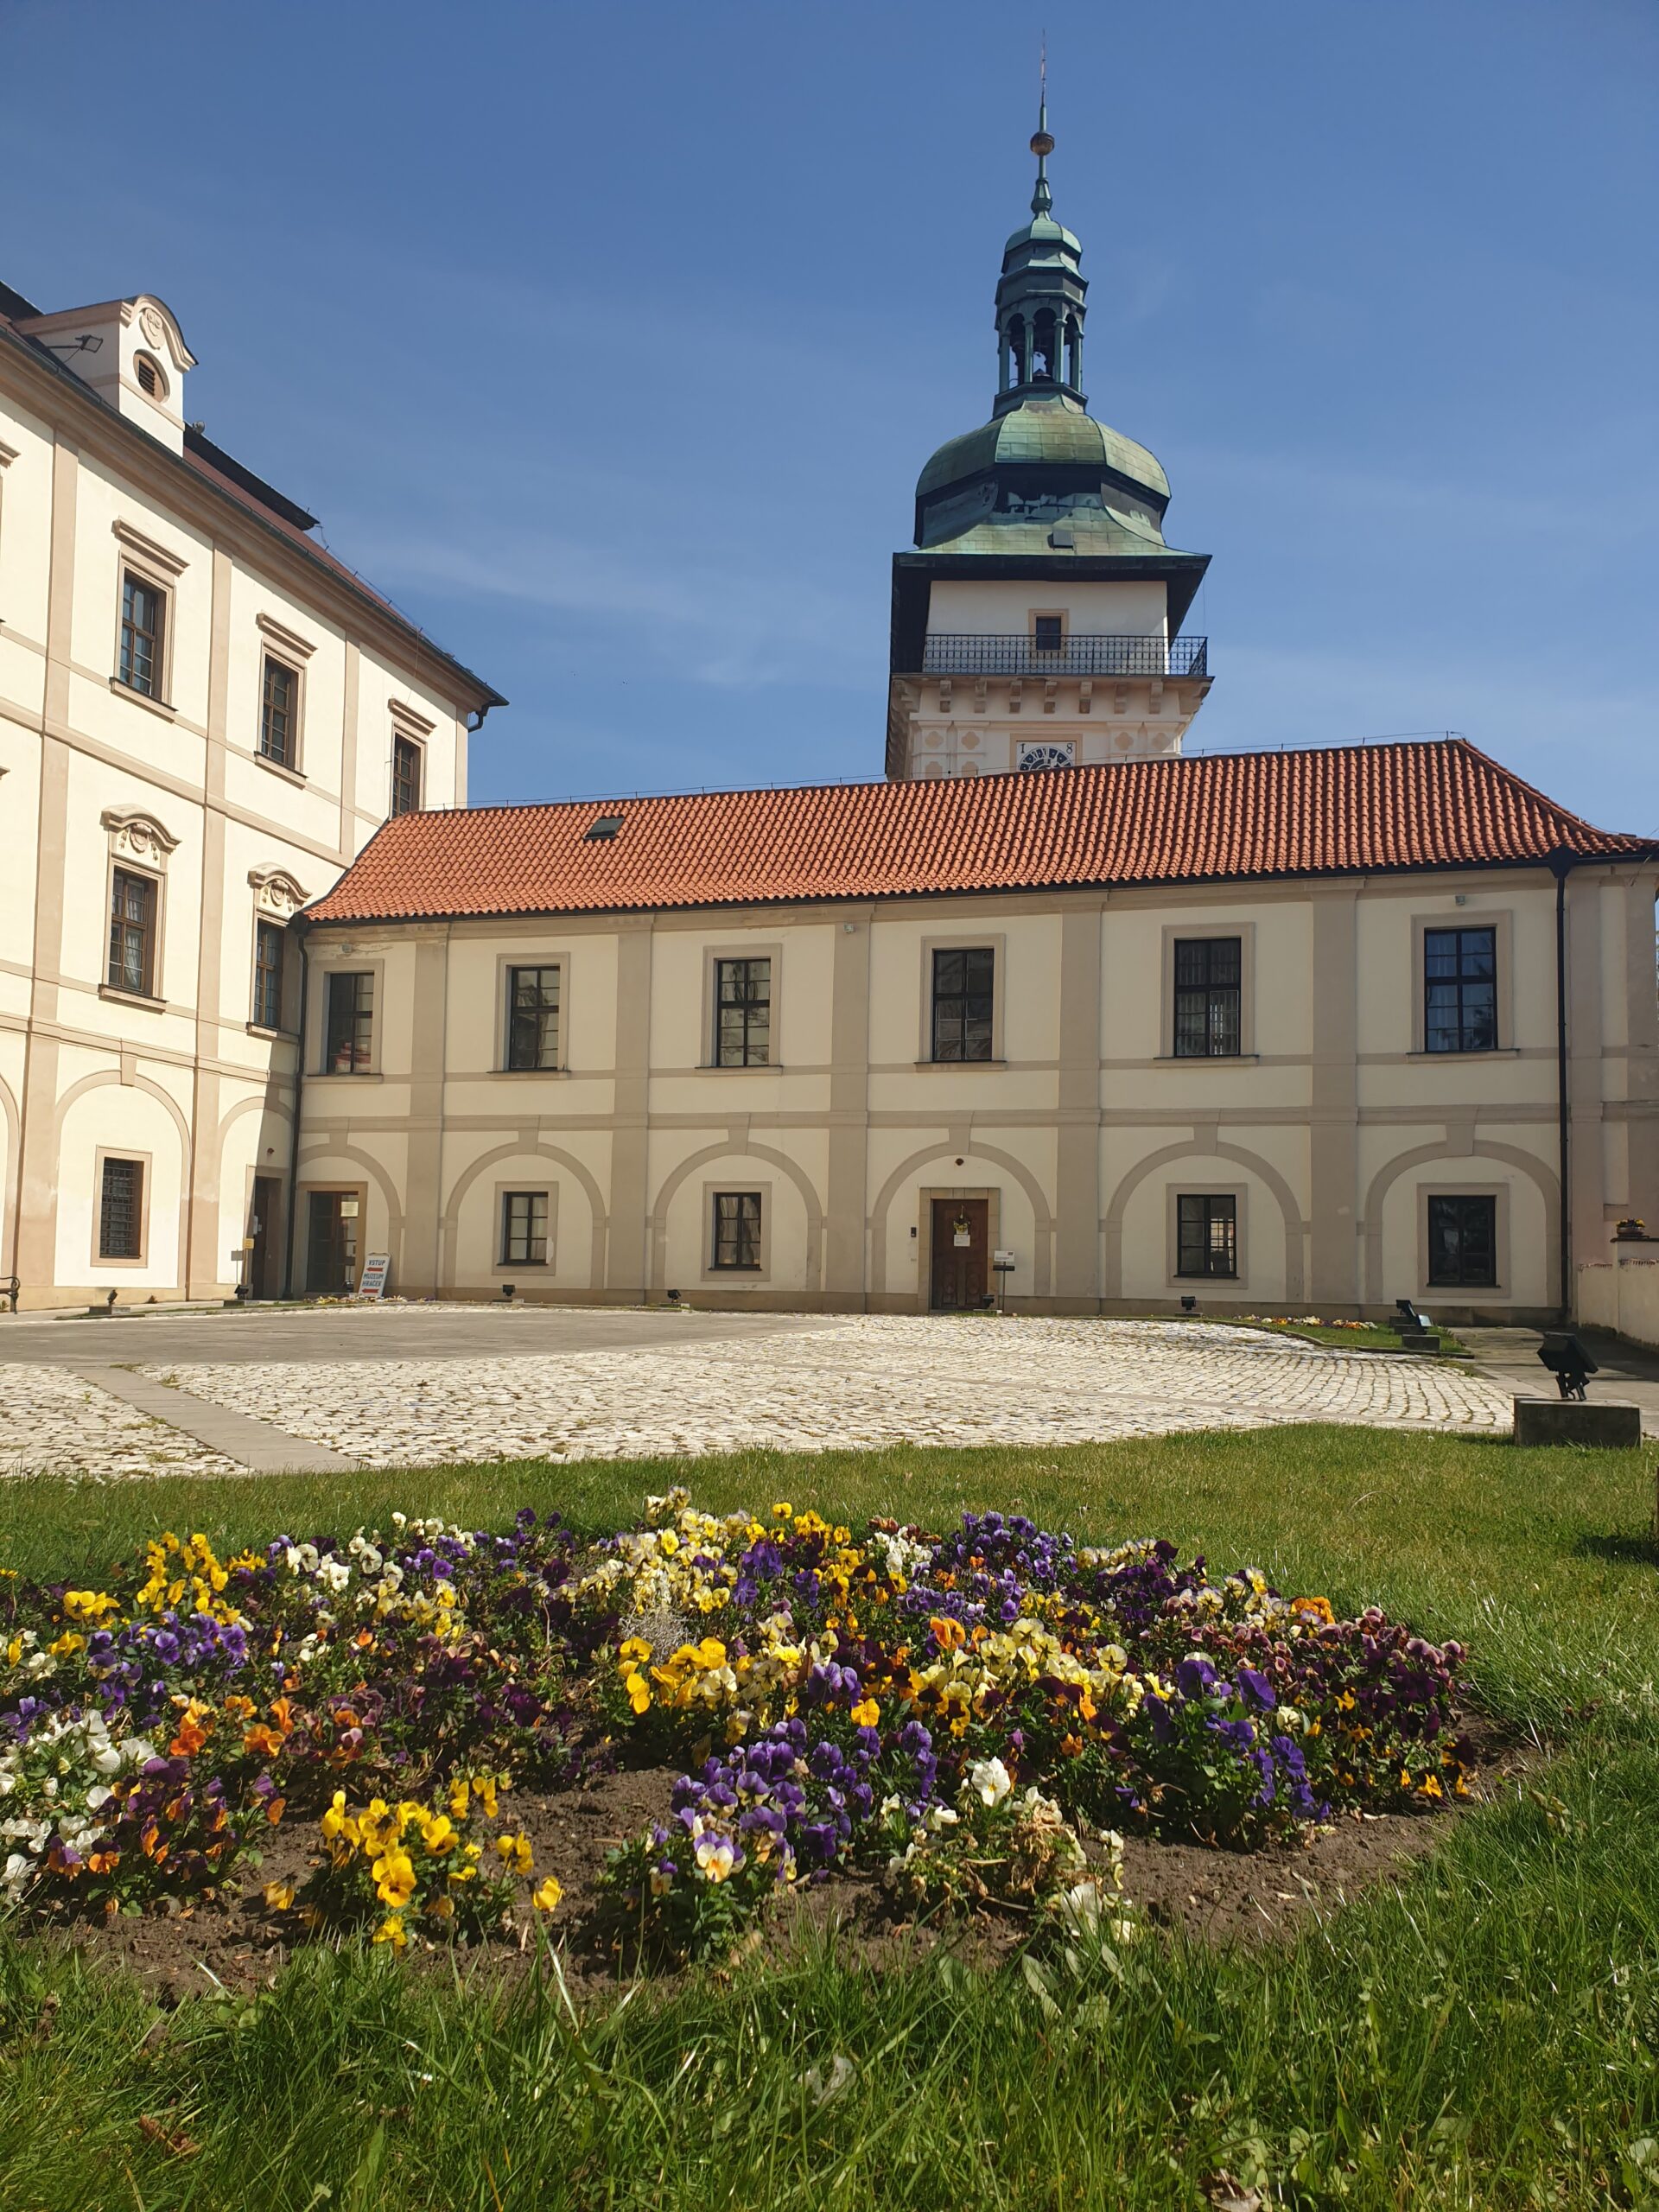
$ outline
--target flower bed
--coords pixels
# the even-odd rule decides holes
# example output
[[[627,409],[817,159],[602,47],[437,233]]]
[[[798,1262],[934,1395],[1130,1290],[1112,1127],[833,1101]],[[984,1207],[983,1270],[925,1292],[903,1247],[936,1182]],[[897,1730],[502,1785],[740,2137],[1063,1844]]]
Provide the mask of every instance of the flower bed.
[[[1344,1808],[1381,1810],[1465,1795],[1467,1753],[1453,1718],[1459,1646],[1431,1647],[1376,1611],[1339,1622],[1322,1598],[1283,1599],[1252,1570],[1216,1580],[1162,1541],[1091,1550],[1015,1516],[970,1516],[943,1539],[878,1521],[857,1535],[805,1511],[706,1516],[679,1491],[650,1501],[644,1523],[584,1546],[561,1522],[523,1513],[505,1535],[394,1517],[391,1531],[301,1543],[284,1536],[221,1563],[200,1536],[158,1538],[140,1568],[96,1591],[0,1580],[0,1896],[34,1918],[164,1909],[212,1897],[245,1873],[280,1822],[308,1824],[309,1866],[265,1890],[269,1910],[317,1933],[361,1927],[383,1943],[482,1938],[557,1912],[560,1870],[537,1866],[512,1793],[563,1791],[613,1766],[679,1769],[670,1811],[611,1854],[601,1912],[613,1951],[677,1957],[718,1950],[774,1895],[852,1869],[877,1875],[901,1914],[969,1904],[1076,1931],[1117,1914],[1122,1835],[1136,1833],[1244,1848],[1307,1831]]]

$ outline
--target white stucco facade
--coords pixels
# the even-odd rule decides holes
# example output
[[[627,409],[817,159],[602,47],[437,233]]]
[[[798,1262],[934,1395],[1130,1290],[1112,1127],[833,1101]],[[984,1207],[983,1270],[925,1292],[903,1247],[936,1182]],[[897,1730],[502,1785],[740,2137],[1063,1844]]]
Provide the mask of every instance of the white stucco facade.
[[[1346,881],[949,897],[626,916],[308,927],[312,1027],[302,1100],[300,1193],[350,1192],[361,1205],[360,1251],[385,1251],[405,1293],[632,1302],[675,1290],[706,1303],[899,1312],[936,1305],[939,1211],[971,1213],[974,1244],[1013,1253],[1009,1306],[1055,1312],[1258,1311],[1384,1313],[1406,1295],[1444,1316],[1546,1317],[1559,1305],[1562,1261],[1554,876],[1539,868],[1446,870]],[[1654,868],[1580,866],[1567,880],[1570,1215],[1573,1251],[1600,1258],[1614,1221],[1659,1198],[1659,1038],[1652,982]],[[1424,1050],[1422,937],[1433,927],[1491,929],[1499,963],[1496,1046],[1471,1052]],[[1240,945],[1239,1051],[1198,1059],[1173,1051],[1173,946],[1193,936]],[[935,1060],[930,1045],[931,955],[950,945],[982,948],[995,961],[992,1056],[981,1065]],[[372,971],[385,1028],[362,1074],[316,1075],[330,974]],[[718,963],[767,961],[767,1065],[713,1065]],[[516,1072],[504,1050],[510,970],[521,964],[559,970],[557,1069]],[[1428,1209],[1437,1197],[1474,1200],[1496,1236],[1491,1281],[1453,1287],[1433,1279]],[[1183,1274],[1176,1218],[1182,1197],[1222,1201],[1232,1224],[1234,1273],[1198,1280]],[[743,1270],[717,1265],[715,1202],[721,1192],[758,1199],[759,1236]],[[504,1205],[540,1193],[548,1242],[541,1262],[505,1255]]]
[[[287,951],[274,1005],[255,1004],[256,934],[324,891],[389,811],[394,738],[413,749],[423,804],[450,807],[465,802],[467,723],[494,697],[324,556],[301,530],[248,493],[187,454],[183,389],[191,357],[162,303],[143,298],[31,321],[12,315],[0,337],[0,810],[7,863],[0,872],[0,1290],[16,1276],[21,1305],[228,1294],[254,1265],[274,1290],[291,1164],[298,963]],[[123,677],[123,616],[130,579],[162,610],[148,690]],[[281,760],[267,755],[261,691],[270,658],[293,677]],[[106,1156],[134,1165],[125,1195],[137,1211],[112,1255],[102,1217]],[[143,921],[117,974],[111,921],[118,879],[133,884]],[[26,341],[31,331],[64,348],[103,334],[97,351],[47,355]],[[257,1176],[268,1219],[249,1256]]]

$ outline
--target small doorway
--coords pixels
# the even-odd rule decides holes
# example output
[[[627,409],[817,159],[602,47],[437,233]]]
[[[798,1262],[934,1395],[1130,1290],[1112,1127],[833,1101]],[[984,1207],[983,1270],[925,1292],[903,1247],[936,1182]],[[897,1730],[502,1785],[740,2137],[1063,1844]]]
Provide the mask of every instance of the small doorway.
[[[244,1274],[249,1297],[257,1300],[276,1299],[281,1287],[277,1280],[278,1242],[277,1235],[281,1185],[276,1177],[255,1176],[248,1227],[251,1243]]]
[[[931,1256],[930,1303],[934,1311],[956,1311],[976,1309],[984,1303],[988,1287],[988,1201],[984,1198],[935,1198],[931,1202]]]
[[[324,1296],[348,1295],[354,1292],[358,1277],[358,1240],[359,1203],[357,1193],[340,1191],[314,1191],[308,1193],[306,1285],[308,1294]]]

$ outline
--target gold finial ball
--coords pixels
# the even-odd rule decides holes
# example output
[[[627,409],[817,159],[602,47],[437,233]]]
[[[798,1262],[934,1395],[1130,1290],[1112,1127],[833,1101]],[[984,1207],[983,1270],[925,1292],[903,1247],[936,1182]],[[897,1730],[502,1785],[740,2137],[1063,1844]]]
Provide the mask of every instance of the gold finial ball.
[[[1030,143],[1031,151],[1040,157],[1045,157],[1052,153],[1055,148],[1055,139],[1046,130],[1039,130],[1032,137]]]

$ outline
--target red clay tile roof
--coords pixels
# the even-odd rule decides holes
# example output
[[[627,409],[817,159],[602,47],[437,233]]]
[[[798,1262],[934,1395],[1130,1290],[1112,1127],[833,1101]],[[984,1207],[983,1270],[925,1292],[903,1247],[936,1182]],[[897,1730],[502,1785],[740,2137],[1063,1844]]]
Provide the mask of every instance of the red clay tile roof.
[[[1562,847],[1586,858],[1650,855],[1651,841],[1601,831],[1572,816],[1466,742],[1456,740],[1333,749],[1188,756],[1046,772],[406,814],[383,827],[334,889],[306,911],[312,922],[637,910],[785,901],[1350,874],[1430,868],[1535,863]],[[613,839],[589,840],[584,833],[605,814],[622,817]]]

